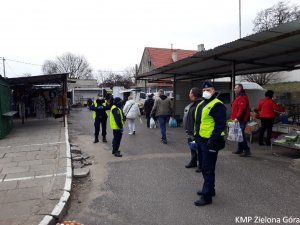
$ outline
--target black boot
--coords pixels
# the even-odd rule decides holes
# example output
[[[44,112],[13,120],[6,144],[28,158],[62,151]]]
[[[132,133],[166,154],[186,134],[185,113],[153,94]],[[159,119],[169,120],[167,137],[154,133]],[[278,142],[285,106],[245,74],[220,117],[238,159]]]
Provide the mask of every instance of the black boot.
[[[191,161],[184,167],[189,168],[193,168],[197,167],[197,153],[193,150],[191,150]]]
[[[207,205],[212,203],[212,199],[210,198],[206,199],[202,197],[201,198],[193,203],[197,206],[202,206]]]
[[[105,144],[107,141],[106,136],[105,138],[104,136],[102,140]]]
[[[122,153],[121,155],[120,151],[116,151],[118,152],[114,153],[114,156],[117,157],[122,157]]]
[[[93,143],[98,143],[99,141],[98,136],[95,136],[95,139]]]
[[[197,162],[192,160],[186,165],[185,164],[185,168],[193,168],[197,167]]]
[[[195,171],[195,172],[200,173],[202,172],[202,168],[203,167],[199,166],[198,167]]]

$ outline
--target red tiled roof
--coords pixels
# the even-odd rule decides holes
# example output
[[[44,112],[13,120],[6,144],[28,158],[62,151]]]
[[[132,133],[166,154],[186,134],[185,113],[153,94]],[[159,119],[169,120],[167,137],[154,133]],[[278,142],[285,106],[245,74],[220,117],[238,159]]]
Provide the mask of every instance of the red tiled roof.
[[[152,65],[156,68],[167,65],[171,63],[173,63],[172,56],[172,51],[176,50],[177,54],[177,60],[180,60],[191,56],[197,52],[198,51],[192,50],[170,49],[160,48],[156,48],[146,47],[150,57]]]

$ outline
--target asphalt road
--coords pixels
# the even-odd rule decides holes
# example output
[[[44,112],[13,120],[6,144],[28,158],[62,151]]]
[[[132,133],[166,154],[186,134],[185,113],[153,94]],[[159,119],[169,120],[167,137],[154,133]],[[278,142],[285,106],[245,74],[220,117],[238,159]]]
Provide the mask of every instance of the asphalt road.
[[[111,224],[116,225],[200,225],[221,225],[243,224],[239,217],[248,217],[253,219],[246,224],[277,224],[279,218],[281,224],[286,224],[282,221],[285,216],[300,218],[300,172],[289,167],[290,160],[294,157],[300,157],[299,152],[275,148],[275,150],[284,153],[279,157],[272,156],[269,148],[259,148],[256,144],[252,144],[253,157],[247,158],[241,158],[231,153],[234,148],[234,144],[228,144],[226,149],[220,152],[217,164],[216,175],[216,195],[213,199],[213,204],[203,207],[197,207],[192,203],[198,199],[196,193],[202,186],[203,179],[201,174],[195,173],[194,169],[188,169],[184,168],[190,157],[186,144],[186,139],[182,128],[168,128],[167,132],[169,141],[168,146],[160,143],[160,129],[149,129],[137,122],[136,136],[129,136],[125,130],[121,145],[122,158],[116,158],[112,156],[111,151],[112,132],[108,131],[108,144],[98,143],[93,145],[93,123],[90,113],[87,109],[73,110],[69,122],[71,142],[80,146],[82,151],[92,156],[91,176],[80,180],[75,180],[69,212],[65,219],[77,220],[87,225]]]

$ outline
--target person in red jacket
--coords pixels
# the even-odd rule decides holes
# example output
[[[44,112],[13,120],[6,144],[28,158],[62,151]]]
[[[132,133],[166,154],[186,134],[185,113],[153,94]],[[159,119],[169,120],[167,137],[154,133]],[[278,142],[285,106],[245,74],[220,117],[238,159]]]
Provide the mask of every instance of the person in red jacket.
[[[240,154],[241,158],[242,157],[250,156],[251,154],[249,146],[248,146],[244,131],[250,116],[250,108],[248,96],[246,94],[242,84],[237,84],[234,90],[236,95],[234,100],[232,103],[231,119],[235,121],[235,122],[239,122],[243,135],[243,141],[238,143],[238,150],[233,153],[237,154]]]
[[[268,90],[265,94],[265,98],[264,98],[260,100],[258,106],[254,111],[259,113],[261,121],[261,127],[259,135],[259,145],[264,145],[263,140],[265,131],[267,130],[267,132],[266,145],[270,146],[271,142],[271,139],[272,129],[276,115],[276,111],[279,112],[284,112],[285,110],[277,105],[277,104],[273,99],[274,91],[270,90]]]

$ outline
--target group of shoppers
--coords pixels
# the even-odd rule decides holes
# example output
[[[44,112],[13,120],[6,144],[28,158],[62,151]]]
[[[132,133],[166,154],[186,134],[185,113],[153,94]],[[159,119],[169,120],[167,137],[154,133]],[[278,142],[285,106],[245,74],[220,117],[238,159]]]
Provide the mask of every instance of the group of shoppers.
[[[204,180],[202,188],[196,193],[201,197],[193,203],[197,206],[203,206],[212,203],[212,198],[216,195],[215,186],[215,169],[219,150],[225,148],[224,132],[226,125],[226,108],[222,101],[217,98],[215,87],[210,81],[205,81],[202,86],[202,89],[195,87],[190,90],[189,95],[191,102],[185,109],[183,121],[183,125],[187,135],[187,140],[191,153],[191,161],[184,167],[189,168],[197,168],[196,172],[201,172]],[[113,131],[112,154],[118,157],[122,157],[119,149],[124,129],[125,120],[128,120],[129,135],[135,135],[135,119],[141,115],[138,105],[137,105],[130,95],[125,105],[120,98],[114,98],[112,103],[109,103],[98,94],[98,99],[91,104],[90,108],[93,112],[95,131],[95,138],[94,143],[100,142],[98,138],[101,124],[103,142],[107,142],[106,137],[106,122],[109,114],[110,126]],[[243,141],[238,143],[238,148],[234,153],[244,157],[251,155],[250,149],[247,143],[244,131],[250,116],[250,106],[248,98],[242,84],[237,84],[234,89],[235,97],[232,103],[231,120],[239,123],[243,136]],[[148,96],[144,106],[147,120],[147,127],[150,127],[150,119],[154,118],[159,121],[161,133],[161,142],[167,145],[166,125],[173,111],[171,99],[166,96],[163,90],[159,90],[159,94],[158,98],[154,99],[152,94]],[[259,144],[263,145],[264,132],[267,130],[266,144],[270,146],[270,139],[276,111],[283,113],[284,109],[280,108],[273,99],[274,91],[268,90],[265,94],[265,98],[260,100],[259,104],[255,110],[259,114],[261,121],[261,127],[259,139]]]

